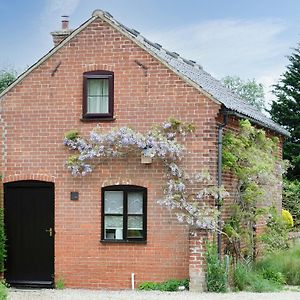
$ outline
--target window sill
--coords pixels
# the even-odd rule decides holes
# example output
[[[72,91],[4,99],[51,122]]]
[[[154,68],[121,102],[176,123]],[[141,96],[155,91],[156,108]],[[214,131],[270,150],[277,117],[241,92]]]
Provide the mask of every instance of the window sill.
[[[145,240],[101,240],[99,241],[103,244],[147,244],[147,241]]]
[[[116,118],[108,117],[102,117],[104,118],[100,117],[99,118],[95,117],[97,118],[81,118],[80,121],[83,122],[112,122],[116,120]]]

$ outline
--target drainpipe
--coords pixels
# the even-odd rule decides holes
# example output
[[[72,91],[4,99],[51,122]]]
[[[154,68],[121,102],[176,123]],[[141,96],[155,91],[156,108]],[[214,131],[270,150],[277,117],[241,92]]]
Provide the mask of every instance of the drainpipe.
[[[227,125],[228,121],[228,114],[227,110],[224,109],[220,111],[223,115],[223,123],[219,124],[218,127],[218,154],[217,175],[217,184],[218,188],[220,188],[222,184],[222,148],[223,132],[223,128]],[[219,193],[217,201],[217,208],[219,213],[218,220],[218,224],[217,243],[218,253],[219,259],[221,259],[222,245],[222,235],[221,233],[222,229],[221,214],[220,216],[221,210],[221,205],[222,207],[221,200],[222,200]]]

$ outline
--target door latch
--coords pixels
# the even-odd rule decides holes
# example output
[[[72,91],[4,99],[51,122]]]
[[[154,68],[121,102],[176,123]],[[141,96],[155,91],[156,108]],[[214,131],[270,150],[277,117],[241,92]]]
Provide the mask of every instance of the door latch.
[[[50,237],[54,236],[53,235],[53,230],[50,226],[50,228],[45,230],[47,232],[48,232]]]

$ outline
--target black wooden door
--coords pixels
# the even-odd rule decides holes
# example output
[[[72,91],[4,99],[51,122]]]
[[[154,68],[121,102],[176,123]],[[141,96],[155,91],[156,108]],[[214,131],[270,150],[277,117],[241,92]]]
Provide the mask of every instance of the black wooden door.
[[[5,278],[8,283],[13,286],[52,287],[53,283],[54,267],[54,185],[50,183],[38,181],[19,181],[4,184],[4,217],[7,239],[7,257],[5,267]]]

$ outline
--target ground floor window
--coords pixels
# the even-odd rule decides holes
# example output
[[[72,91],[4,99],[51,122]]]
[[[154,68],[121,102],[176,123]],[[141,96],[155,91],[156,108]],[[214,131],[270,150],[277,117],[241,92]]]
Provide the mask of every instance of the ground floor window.
[[[146,212],[147,190],[146,188],[138,186],[126,185],[120,186],[110,186],[102,189],[102,240],[109,241],[146,241]]]

